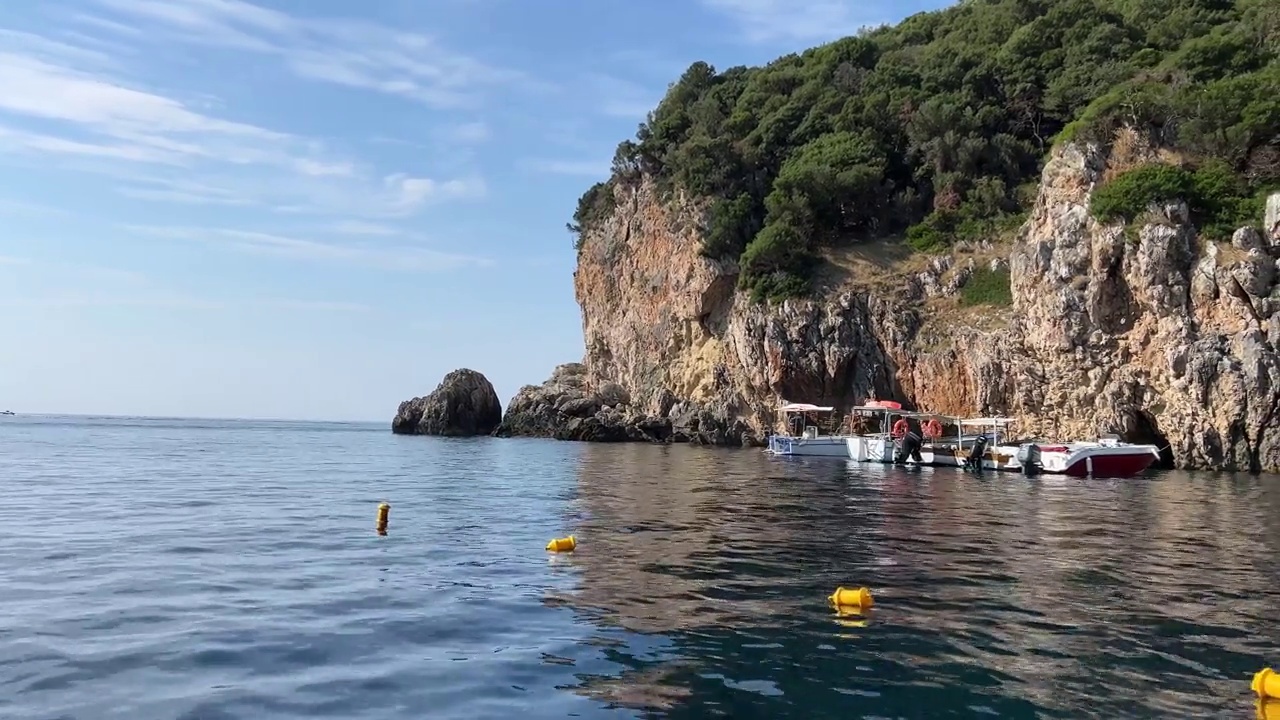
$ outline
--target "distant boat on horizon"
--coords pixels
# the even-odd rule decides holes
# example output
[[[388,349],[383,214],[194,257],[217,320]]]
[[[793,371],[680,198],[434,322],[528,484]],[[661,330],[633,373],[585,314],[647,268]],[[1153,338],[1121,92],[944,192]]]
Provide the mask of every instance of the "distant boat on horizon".
[[[10,410],[6,410],[4,411],[0,411],[0,415],[12,416],[16,414],[12,411]]]

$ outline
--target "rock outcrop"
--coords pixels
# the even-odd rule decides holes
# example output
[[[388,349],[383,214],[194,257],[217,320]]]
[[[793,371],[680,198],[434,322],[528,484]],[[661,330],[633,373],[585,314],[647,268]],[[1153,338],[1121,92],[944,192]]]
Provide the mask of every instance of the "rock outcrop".
[[[1160,444],[1180,466],[1280,470],[1280,354],[1280,290],[1276,286],[1280,245],[1280,195],[1269,199],[1262,232],[1242,228],[1228,244],[1199,239],[1183,204],[1155,207],[1134,226],[1099,224],[1088,211],[1092,191],[1106,174],[1158,155],[1148,147],[1114,158],[1106,147],[1068,144],[1056,150],[1044,169],[1038,199],[1011,250],[999,254],[977,247],[889,275],[845,278],[811,300],[757,306],[736,290],[737,266],[699,254],[703,207],[680,194],[664,197],[650,181],[615,187],[615,211],[583,235],[575,281],[587,348],[580,379],[524,389],[508,413],[506,432],[590,439],[666,439],[659,430],[645,435],[624,430],[630,418],[694,428],[702,441],[739,443],[777,428],[776,408],[782,400],[848,406],[871,397],[896,398],[921,409],[959,415],[999,413],[1018,417],[1024,434],[1063,439],[1089,438],[1106,431]],[[956,297],[974,270],[1009,271],[1013,305],[982,310],[961,307]],[[629,402],[605,403],[600,394],[619,385]]]
[[[399,434],[454,436],[490,435],[499,425],[502,418],[502,408],[493,386],[483,374],[469,369],[458,369],[447,374],[437,388],[428,396],[402,402],[392,423],[392,432]]]
[[[1267,236],[1270,244],[1280,244],[1280,194],[1270,196],[1267,200],[1264,223],[1264,232]]]
[[[703,426],[703,415],[695,408],[673,406],[660,413],[647,413],[631,405],[629,393],[619,384],[606,382],[593,390],[588,388],[586,367],[578,363],[569,363],[557,367],[550,378],[540,386],[524,386],[511,401],[496,435],[504,437],[549,437],[558,439],[606,442],[642,441],[657,442],[686,442],[720,445],[747,445],[760,443],[747,424],[741,421],[724,426],[714,423]]]

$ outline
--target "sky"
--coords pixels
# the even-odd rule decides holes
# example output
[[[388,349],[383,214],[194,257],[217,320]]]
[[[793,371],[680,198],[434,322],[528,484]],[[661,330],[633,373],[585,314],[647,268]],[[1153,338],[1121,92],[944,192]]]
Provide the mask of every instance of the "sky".
[[[556,365],[582,358],[581,320],[571,287],[575,258],[567,223],[583,190],[606,177],[612,155],[689,63],[702,59],[719,68],[758,63],[947,3],[936,0],[379,0],[12,0],[0,20],[0,410],[45,413],[390,421],[400,401],[432,391],[448,371],[465,366],[486,374],[505,405],[522,385],[541,383]]]

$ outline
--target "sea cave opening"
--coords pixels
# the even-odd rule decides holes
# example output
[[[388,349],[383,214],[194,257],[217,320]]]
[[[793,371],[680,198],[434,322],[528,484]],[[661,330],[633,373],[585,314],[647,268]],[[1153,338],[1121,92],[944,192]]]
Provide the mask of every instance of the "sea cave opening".
[[[1126,440],[1133,443],[1154,445],[1159,448],[1160,458],[1152,467],[1156,469],[1175,469],[1174,455],[1167,437],[1159,430],[1158,423],[1149,411],[1137,411],[1134,415],[1134,429]]]

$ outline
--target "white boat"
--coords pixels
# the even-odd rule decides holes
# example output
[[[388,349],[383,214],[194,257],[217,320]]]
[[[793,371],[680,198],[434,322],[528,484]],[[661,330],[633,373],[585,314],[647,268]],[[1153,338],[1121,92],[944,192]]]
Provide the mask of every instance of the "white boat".
[[[1154,445],[1125,443],[1116,435],[1102,435],[1095,441],[1059,443],[1044,443],[1036,442],[1022,443],[1014,449],[1017,469],[1028,474],[1046,473],[1082,477],[1128,478],[1139,475],[1160,459],[1160,449]]]
[[[821,434],[817,425],[807,422],[817,414],[832,414],[836,408],[802,403],[787,403],[778,408],[782,413],[790,430],[793,416],[798,416],[804,420],[802,432],[798,437],[788,434],[769,436],[765,453],[782,456],[817,456],[846,458],[847,454],[845,442],[846,436],[841,434]]]
[[[1000,467],[1014,461],[1015,453],[995,450],[1004,442],[1009,427],[1016,421],[1009,417],[961,418],[937,414],[928,415],[956,428],[956,434],[926,441],[921,449],[923,464],[945,467],[964,467],[976,440],[983,436],[986,440],[983,465],[985,469],[1018,469],[1014,467]]]
[[[902,410],[901,404],[890,401],[868,401],[865,405],[857,406],[850,409],[850,417],[870,418],[873,422],[878,421],[878,431],[866,433],[851,433],[845,437],[846,454],[847,458],[859,462],[882,463],[892,463],[896,452],[896,446],[891,434],[892,419],[896,416],[909,417],[915,414]]]
[[[984,436],[988,439],[982,462],[983,469],[1018,472],[1030,475],[1044,473],[1083,477],[1103,477],[1124,478],[1139,475],[1160,459],[1160,449],[1153,445],[1124,443],[1115,434],[1100,435],[1097,441],[1085,442],[1050,443],[1033,440],[1010,440],[1005,437],[1014,419],[999,417],[958,419],[953,422],[959,430],[956,439],[926,444],[921,453],[926,464],[955,467],[964,466],[977,437]],[[966,433],[965,429],[976,429],[977,433]]]

